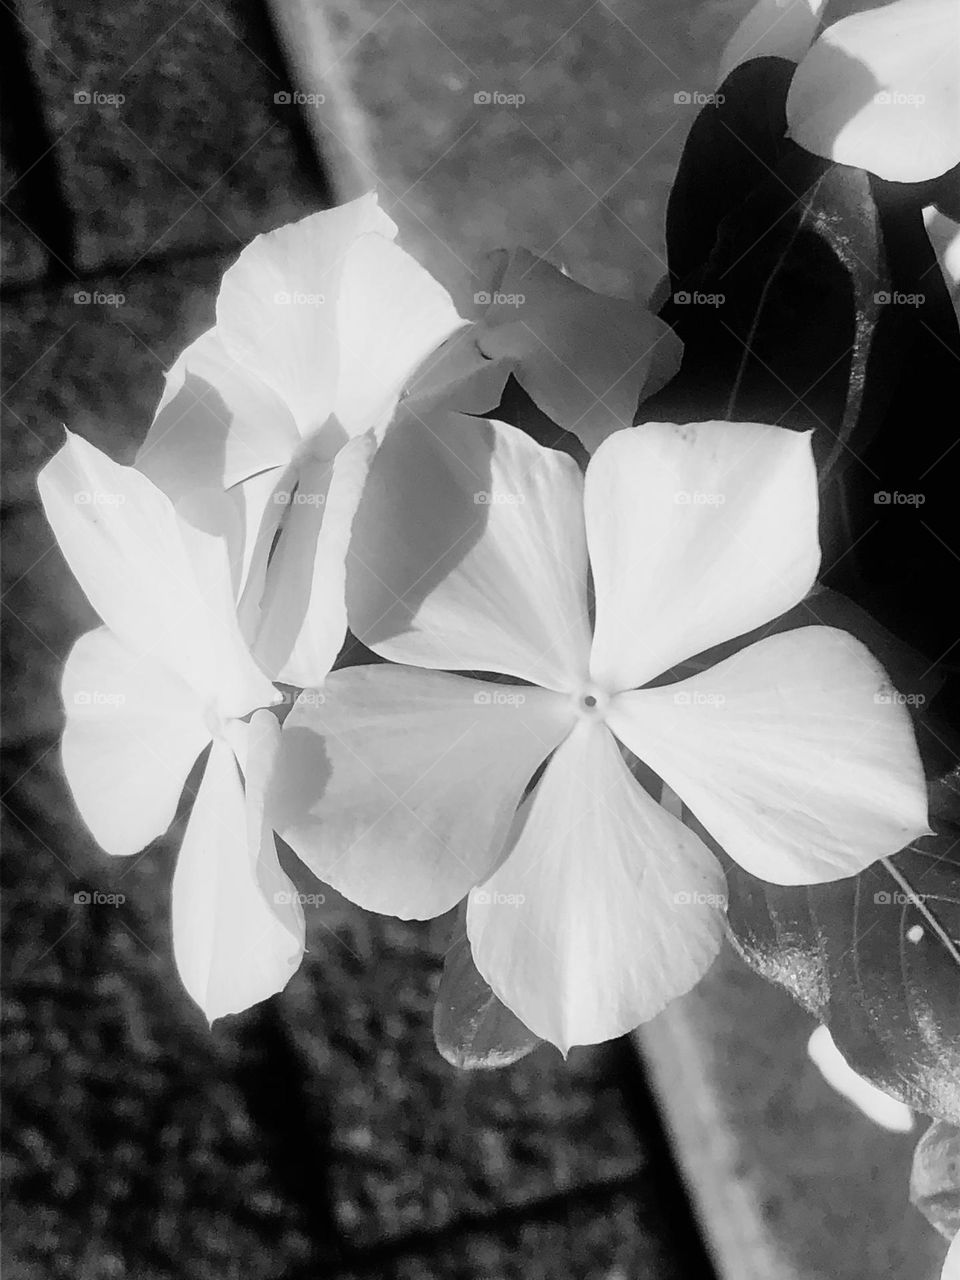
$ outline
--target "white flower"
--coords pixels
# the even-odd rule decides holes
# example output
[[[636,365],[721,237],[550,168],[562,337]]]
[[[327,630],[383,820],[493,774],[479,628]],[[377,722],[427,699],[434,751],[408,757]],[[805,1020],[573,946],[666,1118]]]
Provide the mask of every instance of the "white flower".
[[[808,594],[818,568],[816,476],[808,436],[756,424],[649,425],[612,434],[598,449],[583,477],[572,460],[499,423],[451,415],[395,423],[377,454],[357,516],[348,573],[350,626],[379,656],[404,664],[338,670],[325,681],[322,704],[295,708],[285,723],[275,798],[277,829],[317,874],[359,905],[405,918],[443,913],[470,892],[467,925],[476,964],[499,998],[533,1031],[561,1047],[613,1038],[652,1016],[701,977],[719,946],[725,880],[718,862],[696,835],[652,799],[627,768],[618,741],[658,774],[732,858],[754,874],[781,884],[815,883],[851,875],[927,831],[924,781],[907,711],[887,694],[886,674],[860,642],[831,627],[810,627],[766,638],[680,683],[648,686],[678,663],[773,620]],[[443,671],[499,672],[529,683],[504,686]]]
[[[956,0],[897,0],[891,4],[852,15],[827,28],[803,59],[791,83],[786,104],[789,137],[806,149],[840,163],[867,169],[883,178],[904,183],[936,178],[960,162],[960,76],[958,72],[960,26]]]
[[[956,0],[897,0],[858,12],[832,23],[816,39],[823,0],[760,0],[739,26],[721,61],[721,79],[747,58],[777,55],[800,63],[789,87],[786,105],[788,137],[810,152],[842,164],[866,169],[887,180],[912,183],[940,177],[960,161],[960,28]]]
[[[243,628],[264,668],[277,680],[301,686],[322,682],[344,640],[343,563],[355,508],[377,436],[388,424],[406,381],[426,357],[463,323],[445,290],[393,241],[397,228],[370,195],[255,238],[224,276],[217,301],[216,325],[188,348],[173,367],[153,425],[137,457],[137,465],[178,503],[196,491],[227,490],[235,507],[232,556]],[[205,501],[198,501],[191,516],[203,527],[207,517]]]
[[[264,798],[281,738],[278,721],[266,708],[281,697],[251,657],[239,629],[225,540],[181,520],[167,496],[136,469],[116,464],[78,436],[68,433],[66,443],[43,469],[38,481],[45,512],[68,564],[105,625],[80,637],[66,661],[62,689],[66,721],[62,744],[63,769],[81,815],[102,848],[114,855],[134,854],[163,833],[173,820],[184,785],[200,752],[211,747],[181,848],[173,885],[173,935],[176,960],[186,989],[210,1019],[241,1010],[281,989],[300,963],[304,936],[303,913],[278,862],[272,833],[264,816]],[[214,521],[219,509],[211,496],[207,511]]]
[[[679,369],[683,345],[670,328],[641,303],[594,293],[548,262],[523,249],[490,253],[481,268],[474,324],[455,335],[421,368],[411,385],[407,406],[422,414],[435,407],[473,414],[487,414],[499,406],[508,376],[512,373],[539,409],[558,426],[577,435],[590,453],[613,431],[633,425],[638,403],[665,385]]]

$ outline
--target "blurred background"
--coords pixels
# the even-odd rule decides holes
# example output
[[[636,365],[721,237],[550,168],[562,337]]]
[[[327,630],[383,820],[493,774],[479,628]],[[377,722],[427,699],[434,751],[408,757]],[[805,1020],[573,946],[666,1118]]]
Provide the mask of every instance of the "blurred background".
[[[4,71],[4,750],[5,1238],[11,1280],[136,1280],[383,1276],[600,1280],[686,1280],[711,1274],[632,1042],[574,1051],[566,1063],[548,1046],[503,1072],[459,1074],[435,1053],[430,1018],[450,924],[409,925],[354,912],[328,892],[323,907],[308,907],[309,956],[283,995],[211,1029],[179,987],[167,925],[176,832],[135,859],[111,862],[83,830],[64,785],[58,755],[60,669],[73,640],[96,620],[69,574],[39,509],[34,478],[70,426],[123,462],[132,461],[175,355],[210,323],[223,269],[253,235],[375,186],[409,246],[462,299],[472,293],[470,263],[482,250],[522,241],[607,293],[647,295],[663,272],[663,209],[681,145],[746,0],[542,0],[330,0],[158,0],[118,5],[104,0],[5,0],[0,6]]]

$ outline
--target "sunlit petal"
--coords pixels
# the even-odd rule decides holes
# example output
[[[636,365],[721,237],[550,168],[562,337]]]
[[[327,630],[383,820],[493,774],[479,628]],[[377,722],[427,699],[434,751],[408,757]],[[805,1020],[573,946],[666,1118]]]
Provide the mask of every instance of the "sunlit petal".
[[[401,391],[424,360],[466,323],[458,314],[447,291],[414,258],[382,235],[363,235],[352,244],[344,259],[337,317],[340,354],[337,391],[334,409],[338,420],[351,436],[384,423],[392,414]]]
[[[352,243],[362,235],[374,233],[391,240],[396,233],[395,224],[381,211],[374,195],[365,196],[256,237],[224,275],[217,302],[217,330],[229,355],[265,383],[289,406],[301,435],[305,436],[323,425],[335,406],[339,373],[338,306],[345,260]]]
[[[61,685],[66,720],[61,747],[65,776],[82,818],[99,844],[111,855],[127,855],[138,851],[165,832],[175,814],[185,781],[199,753],[211,739],[201,703],[194,691],[156,660],[131,653],[107,628],[100,628],[79,637],[67,660]]]
[[[345,583],[345,559],[357,506],[376,445],[372,434],[353,439],[338,452],[331,464],[309,456],[300,464],[297,487],[287,504],[281,533],[266,573],[255,651],[262,666],[280,681],[303,687],[322,683],[344,642],[346,628]]]
[[[377,653],[391,660],[431,668],[502,672],[554,689],[569,689],[585,676],[589,643],[581,474],[570,457],[544,448],[511,426],[439,412],[423,420],[405,417],[390,428],[372,466],[355,525],[348,567],[348,605],[351,629]]]
[[[172,906],[174,954],[185,988],[210,1020],[241,1011],[281,990],[295,971],[303,954],[304,918],[296,891],[278,863],[273,835],[264,818],[264,794],[279,746],[279,727],[273,714],[264,711],[248,725],[245,796],[234,751],[223,738],[214,741],[181,848],[173,881]]]
[[[69,566],[101,619],[136,654],[153,657],[167,665],[204,699],[216,703],[222,715],[241,715],[275,700],[274,689],[252,660],[237,624],[227,542],[179,520],[169,499],[138,469],[118,465],[80,437],[68,432],[66,443],[40,473],[38,485],[46,514]]]
[[[915,182],[937,177],[960,162],[960,76],[958,72],[958,15],[955,0],[896,0],[892,3],[847,16],[826,29],[803,60],[791,82],[786,105],[789,137],[805,149],[840,163],[866,169],[885,179],[900,182]]]
[[[563,696],[530,687],[506,686],[407,668],[378,665],[334,671],[320,691],[305,690],[286,720],[274,807],[277,830],[318,877],[361,906],[404,918],[429,918],[450,909],[489,872],[499,856],[516,807],[533,773],[570,727],[571,713]]]
[[[195,488],[214,487],[227,488],[262,471],[285,465],[299,444],[299,437],[293,417],[278,395],[226,352],[215,328],[204,333],[182,353],[166,377],[164,392],[149,431],[134,463],[176,502]]]
[[[630,774],[609,731],[601,724],[581,723],[558,749],[529,801],[521,836],[504,862],[468,899],[467,927],[477,968],[496,994],[532,1031],[566,1051],[571,1045],[596,1043],[623,1034],[660,1011],[672,999],[690,989],[704,973],[719,949],[726,884],[718,863],[699,839],[651,798]]]
[[[694,677],[671,685],[621,694],[612,700],[608,721],[613,732],[675,791],[727,854],[755,876],[776,884],[812,884],[850,876],[928,832],[926,788],[909,714],[884,672],[865,646],[844,632],[828,627],[805,627],[766,638]]]
[[[667,671],[673,664],[769,621],[797,603],[813,585],[819,564],[817,483],[809,435],[757,424],[704,422],[682,426],[654,423],[610,437],[589,463],[585,484],[586,526],[596,592],[596,623],[591,665],[592,677],[612,691],[635,687]]]

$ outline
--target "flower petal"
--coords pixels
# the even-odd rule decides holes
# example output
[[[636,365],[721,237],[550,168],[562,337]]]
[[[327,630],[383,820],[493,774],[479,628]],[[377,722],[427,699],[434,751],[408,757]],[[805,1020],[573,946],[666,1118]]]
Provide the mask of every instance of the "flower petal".
[[[591,665],[592,677],[612,692],[635,687],[667,671],[674,664],[769,621],[797,603],[813,585],[819,564],[817,482],[809,435],[758,424],[705,422],[680,426],[658,423],[619,433],[605,443],[589,464],[585,484],[586,526],[596,592],[596,622]]]
[[[816,35],[825,0],[758,0],[742,20],[727,45],[721,59],[717,82],[721,86],[735,68],[750,59],[762,57],[779,57],[798,63],[805,55]]]
[[[390,427],[373,463],[358,512],[348,565],[347,594],[351,629],[375,652],[389,659],[422,667],[501,672],[553,689],[569,689],[585,677],[590,638],[586,606],[586,548],[583,530],[581,473],[570,457],[541,446],[512,426],[439,412],[424,419],[404,416]]]
[[[489,871],[501,853],[514,812],[533,773],[569,729],[572,714],[564,698],[539,689],[493,684],[409,668],[378,665],[340,670],[329,676],[322,691],[304,691],[286,720],[274,811],[278,831],[319,878],[362,907],[404,918],[431,918],[451,908]]]
[[[695,835],[651,799],[628,770],[610,733],[602,724],[581,722],[556,752],[526,806],[526,818],[515,846],[490,878],[469,894],[467,927],[477,968],[499,998],[533,1031],[565,1052],[571,1045],[597,1043],[620,1035],[652,1017],[699,980],[720,948],[725,882],[718,862]]]
[[[217,330],[229,355],[270,387],[290,409],[302,437],[321,427],[335,406],[339,373],[338,303],[345,260],[352,243],[367,233],[394,239],[396,226],[380,209],[375,195],[371,194],[256,237],[224,275],[217,301]]]
[[[942,213],[932,206],[928,206],[923,212],[925,228],[935,252],[955,311],[960,322],[960,223]]]
[[[409,414],[424,419],[437,410],[484,416],[495,410],[501,402],[507,381],[513,369],[510,360],[493,360],[483,356],[477,343],[478,325],[472,324],[457,332],[433,352],[418,368],[409,381],[402,406]]]
[[[897,0],[890,4],[851,15],[828,27],[803,59],[791,83],[786,104],[789,137],[805,149],[839,163],[866,169],[885,179],[906,183],[936,178],[960,162],[960,77],[957,73],[958,24],[955,0]]]
[[[228,354],[215,328],[207,330],[182,353],[166,377],[164,392],[148,434],[138,452],[135,465],[175,502],[197,488],[228,488],[260,472],[286,465],[299,445],[299,435],[293,417],[277,394]]]
[[[278,861],[272,832],[264,819],[264,793],[279,747],[279,727],[273,714],[265,711],[254,717],[247,729],[246,796],[232,748],[223,738],[214,742],[183,841],[173,881],[172,906],[174,953],[184,987],[210,1020],[242,1010],[282,990],[299,965],[304,949],[304,917],[297,893]]]
[[[674,349],[678,368],[680,342],[669,326],[638,303],[596,294],[527,250],[518,249],[511,255],[491,303],[476,333],[481,353],[491,359],[510,361],[519,382],[542,411],[561,427],[575,433],[591,452],[613,431],[633,424],[640,397],[659,344]]]
[[[960,1280],[960,1232],[954,1238],[947,1253],[941,1273],[941,1280]]]
[[[241,636],[237,622],[226,541],[180,521],[168,497],[137,469],[118,465],[80,437],[68,432],[66,443],[41,472],[37,481],[46,514],[69,566],[101,619],[135,654],[152,656],[166,665],[224,715],[241,715],[277,700],[274,689],[255,664]]]
[[[62,681],[62,695],[66,719],[61,748],[64,771],[78,810],[97,842],[109,855],[135,854],[167,830],[176,812],[183,787],[194,761],[210,739],[201,702],[194,691],[156,660],[131,653],[107,628],[98,628],[80,637],[67,658]]]
[[[284,523],[267,571],[261,606],[261,618],[254,649],[263,667],[279,681],[303,687],[321,684],[341,649],[346,633],[345,562],[353,521],[376,445],[372,433],[350,441],[337,454],[331,464],[307,455],[300,464],[297,487],[286,507]]]
[[[385,423],[391,417],[402,390],[423,361],[466,323],[459,315],[447,291],[412,256],[381,235],[363,235],[350,246],[343,263],[337,315],[340,356],[337,391],[334,410],[340,423],[351,436]]]
[[[776,884],[815,884],[853,875],[929,832],[924,777],[909,715],[880,665],[861,642],[834,628],[811,626],[765,638],[692,678],[662,687],[621,694],[612,700],[608,721],[613,732],[672,788],[729,856],[754,875]]]

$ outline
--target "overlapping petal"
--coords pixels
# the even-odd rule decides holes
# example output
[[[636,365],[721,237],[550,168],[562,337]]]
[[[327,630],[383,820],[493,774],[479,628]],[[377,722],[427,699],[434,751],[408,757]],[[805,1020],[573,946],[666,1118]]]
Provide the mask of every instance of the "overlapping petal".
[[[588,467],[585,483],[586,528],[596,593],[596,621],[591,660],[591,676],[610,691],[633,688],[669,670],[674,664],[765,623],[796,604],[813,585],[819,564],[817,482],[809,435],[758,424],[705,422],[680,426],[657,423],[616,434],[602,445]]]
[[[299,435],[292,414],[278,394],[228,354],[215,328],[202,333],[181,355],[167,375],[164,390],[152,424],[134,463],[175,501],[196,488],[228,488],[260,472],[285,465],[299,444]]]
[[[909,715],[882,668],[858,640],[832,627],[805,627],[763,639],[698,675],[671,685],[620,694],[612,700],[607,722],[614,733],[674,790],[729,856],[754,875],[776,884],[811,884],[851,876],[928,832],[926,786]]]
[[[496,422],[437,412],[425,419],[403,416],[389,430],[375,458],[357,516],[348,567],[347,594],[351,629],[375,652],[394,661],[430,668],[501,672],[554,689],[570,689],[585,677],[590,642],[585,589],[587,569],[582,507],[582,477],[572,458],[542,447],[517,430]]]
[[[431,354],[411,379],[409,404],[422,416],[438,408],[469,414],[490,414],[499,406],[508,377],[513,375],[540,409],[558,425],[576,434],[591,452],[610,432],[632,424],[640,397],[651,395],[673,377],[679,367],[683,347],[671,328],[640,303],[597,294],[525,249],[493,251],[477,269],[481,282],[474,322]]]
[[[361,235],[374,234],[392,240],[397,226],[380,209],[375,195],[366,196],[256,237],[224,275],[217,302],[217,330],[230,357],[265,383],[289,408],[303,437],[322,425],[333,410],[337,394],[339,356],[337,305],[345,259],[352,245]]]
[[[202,704],[195,691],[155,659],[132,652],[106,628],[98,628],[78,638],[67,660],[61,684],[66,721],[60,748],[66,779],[83,820],[101,847],[111,855],[133,855],[165,832],[174,817],[186,778],[199,754],[211,739]]]
[[[299,466],[297,486],[283,506],[285,523],[267,572],[254,649],[262,666],[280,681],[304,687],[321,683],[331,668],[344,641],[346,629],[345,561],[355,515],[376,445],[372,432],[345,444],[330,464],[308,455]],[[260,547],[270,546],[265,538]]]
[[[642,389],[651,394],[658,387],[647,384],[656,349],[662,348],[657,366],[661,386],[679,367],[682,345],[670,327],[638,303],[594,293],[549,263],[520,248],[510,255],[476,335],[478,347],[485,357],[511,362],[521,385],[539,407],[558,425],[578,435],[590,452],[613,431],[633,424]],[[672,352],[672,358],[664,360],[663,350]]]
[[[279,748],[279,724],[270,712],[261,712],[245,728],[245,791],[232,746],[222,737],[214,741],[180,851],[173,882],[172,905],[174,953],[184,987],[210,1020],[240,1011],[282,989],[299,965],[304,945],[304,915],[292,883],[279,866],[273,836],[264,813],[266,789]]]
[[[516,808],[530,777],[571,727],[572,713],[563,696],[530,687],[497,685],[445,674],[390,666],[369,666],[334,671],[320,691],[304,691],[285,722],[273,812],[278,832],[318,876],[358,905],[403,918],[430,918],[449,909],[490,872],[501,853]]]
[[[718,76],[718,84],[722,84],[736,67],[750,59],[761,57],[781,57],[798,63],[806,53],[815,37],[825,0],[758,0],[745,16],[729,41],[722,56]]]
[[[528,802],[520,836],[506,859],[468,898],[467,928],[477,969],[499,997],[532,1031],[566,1051],[571,1045],[593,1043],[619,1036],[660,1011],[671,1000],[691,988],[707,969],[720,945],[725,883],[719,864],[698,838],[645,793],[628,770],[610,733],[601,723],[581,722],[554,754]]]
[[[937,177],[960,162],[960,77],[957,72],[960,23],[955,0],[899,0],[846,17],[827,28],[803,59],[791,83],[786,104],[789,137],[809,151],[843,164],[867,169],[885,179],[901,182],[915,182]]]
[[[237,625],[227,542],[179,520],[170,499],[137,469],[118,465],[80,437],[68,432],[66,443],[40,473],[38,484],[46,515],[69,566],[103,622],[137,655],[149,655],[166,665],[206,701],[215,703],[221,715],[241,715],[277,700],[274,689],[252,659]]]
[[[334,413],[350,435],[386,424],[407,381],[422,362],[467,323],[458,313],[446,289],[410,255],[382,235],[365,235],[356,240],[347,252],[343,263],[337,320],[340,355]]]

